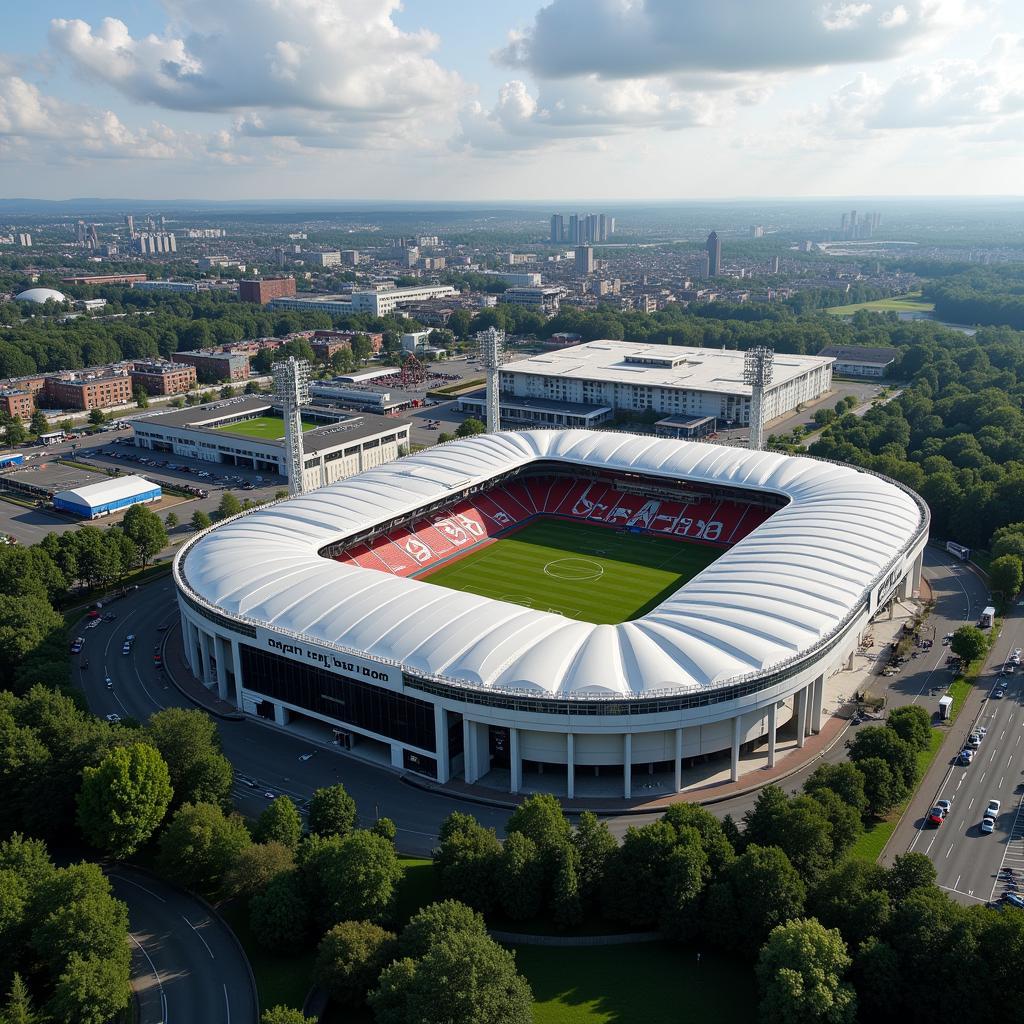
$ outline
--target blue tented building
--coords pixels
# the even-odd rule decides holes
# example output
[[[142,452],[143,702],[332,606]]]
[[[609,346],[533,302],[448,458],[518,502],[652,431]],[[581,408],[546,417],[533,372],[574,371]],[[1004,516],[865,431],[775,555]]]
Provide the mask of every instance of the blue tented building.
[[[53,502],[54,508],[72,513],[83,518],[93,519],[144,502],[159,501],[163,494],[160,486],[139,476],[132,475],[108,479],[98,483],[54,494]]]

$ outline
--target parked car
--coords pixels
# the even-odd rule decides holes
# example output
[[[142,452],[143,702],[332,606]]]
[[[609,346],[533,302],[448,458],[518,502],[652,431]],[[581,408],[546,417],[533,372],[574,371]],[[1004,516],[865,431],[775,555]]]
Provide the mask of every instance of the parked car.
[[[110,713],[105,716],[107,722],[113,723],[117,723],[121,721],[121,716],[116,713]]]
[[[969,735],[967,742],[967,746],[976,751],[980,746],[981,742],[981,738],[976,732]]]
[[[957,764],[964,766],[969,765],[972,763],[974,756],[974,750],[965,747],[957,756]]]
[[[1004,894],[1006,900],[1014,906],[1024,909],[1024,896],[1017,893],[1008,892]]]
[[[1002,699],[1005,695],[1005,689],[1002,685],[998,685],[993,694],[993,699]]]

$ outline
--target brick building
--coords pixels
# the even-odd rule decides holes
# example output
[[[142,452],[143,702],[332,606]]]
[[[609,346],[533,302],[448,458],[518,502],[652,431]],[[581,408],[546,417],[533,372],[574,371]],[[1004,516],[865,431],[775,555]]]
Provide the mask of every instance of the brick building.
[[[140,387],[144,389],[148,395],[169,395],[187,392],[197,385],[197,372],[195,366],[179,362],[144,361],[133,363],[129,372],[133,390]]]
[[[231,382],[247,380],[250,375],[250,357],[243,353],[209,352],[198,352],[182,351],[171,354],[171,360],[176,363],[184,363],[195,367],[198,379],[204,383],[212,383],[226,381]]]
[[[126,373],[91,376],[80,378],[48,377],[43,388],[43,399],[46,404],[55,408],[86,410],[111,407],[131,402],[133,397],[132,381]]]
[[[296,296],[296,283],[293,277],[271,279],[243,280],[238,282],[238,294],[240,301],[265,305],[273,299],[291,297]]]
[[[353,339],[359,336],[365,337],[369,342],[374,355],[379,354],[383,347],[383,334],[379,332],[367,332],[320,330],[314,330],[309,340],[315,354],[322,359],[328,359],[337,351],[342,348],[351,348]]]
[[[31,392],[24,390],[15,390],[0,390],[0,412],[12,417],[18,417],[23,421],[27,421],[32,415],[35,410],[34,396]]]

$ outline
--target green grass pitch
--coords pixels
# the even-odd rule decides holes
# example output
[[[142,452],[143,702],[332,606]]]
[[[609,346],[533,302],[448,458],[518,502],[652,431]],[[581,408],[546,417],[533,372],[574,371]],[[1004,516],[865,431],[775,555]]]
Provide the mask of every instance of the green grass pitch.
[[[270,416],[262,416],[232,424],[216,427],[218,431],[269,440],[279,440],[283,438],[285,433],[284,422],[282,418]],[[304,432],[313,429],[319,424],[303,421],[302,428]]]
[[[641,616],[723,554],[721,549],[650,535],[624,534],[597,525],[541,518],[512,534],[422,576],[433,584],[522,605],[597,624],[617,623]]]

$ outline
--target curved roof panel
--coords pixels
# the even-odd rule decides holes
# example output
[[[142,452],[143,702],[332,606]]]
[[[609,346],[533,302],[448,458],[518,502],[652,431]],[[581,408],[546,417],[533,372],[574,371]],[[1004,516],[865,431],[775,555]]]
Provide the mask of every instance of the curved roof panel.
[[[836,632],[919,534],[924,514],[913,496],[886,480],[850,467],[782,454],[617,433],[572,430],[507,432],[454,441],[392,462],[321,489],[235,518],[203,535],[179,555],[176,568],[195,597],[229,616],[402,666],[412,674],[444,682],[559,698],[635,697],[684,692],[770,671],[815,647]],[[614,625],[594,625],[472,594],[438,589],[427,581],[394,576],[320,556],[321,548],[540,459],[775,493],[789,499],[786,506],[642,618]]]

